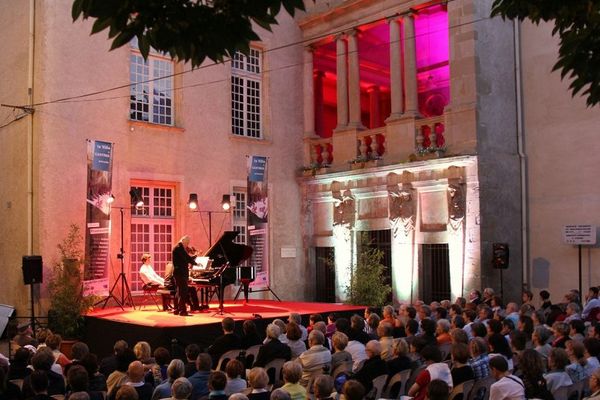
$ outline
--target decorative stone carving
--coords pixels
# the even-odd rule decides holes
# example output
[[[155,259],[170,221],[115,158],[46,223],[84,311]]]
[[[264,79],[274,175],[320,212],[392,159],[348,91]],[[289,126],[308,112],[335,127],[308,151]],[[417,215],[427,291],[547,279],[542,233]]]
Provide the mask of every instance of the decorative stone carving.
[[[355,199],[350,190],[346,189],[343,193],[343,195],[341,191],[333,191],[334,205],[334,213],[333,222],[334,226],[339,225],[349,225],[349,227],[353,227],[355,222],[356,216]]]
[[[448,191],[448,210],[449,224],[454,231],[455,231],[459,228],[463,221],[465,216],[465,207],[464,184],[457,182],[449,183],[447,191]]]
[[[406,237],[415,229],[415,208],[412,193],[412,186],[406,184],[401,186],[398,185],[388,186],[388,197],[389,217],[392,227],[392,232],[395,238],[400,227]]]

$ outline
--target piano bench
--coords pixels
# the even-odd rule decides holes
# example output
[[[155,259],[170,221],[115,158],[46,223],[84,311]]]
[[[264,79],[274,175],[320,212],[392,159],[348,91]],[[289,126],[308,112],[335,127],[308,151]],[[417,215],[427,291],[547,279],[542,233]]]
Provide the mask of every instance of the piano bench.
[[[159,289],[156,293],[160,295],[161,295],[163,307],[163,311],[167,311],[170,309],[174,309],[174,301],[175,291],[173,291],[166,289]]]

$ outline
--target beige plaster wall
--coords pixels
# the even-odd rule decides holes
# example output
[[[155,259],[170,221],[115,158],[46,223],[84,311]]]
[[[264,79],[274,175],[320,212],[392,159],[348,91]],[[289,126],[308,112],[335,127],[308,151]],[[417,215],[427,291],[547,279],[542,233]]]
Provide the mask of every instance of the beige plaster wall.
[[[261,155],[269,157],[269,172],[271,217],[271,280],[273,289],[285,299],[298,300],[305,298],[304,263],[301,234],[294,227],[299,225],[300,193],[294,177],[302,162],[302,50],[295,45],[285,46],[299,41],[300,33],[292,18],[282,14],[273,34],[264,34],[263,48],[284,47],[264,54],[263,122],[266,140],[249,140],[233,137],[230,133],[230,65],[209,66],[183,75],[175,81],[175,87],[184,87],[177,94],[176,112],[177,130],[129,122],[129,87],[112,91],[81,101],[47,104],[36,109],[35,135],[38,141],[39,185],[35,190],[40,203],[35,212],[39,219],[39,253],[43,255],[48,269],[56,255],[56,245],[66,233],[70,223],[85,224],[86,156],[86,138],[114,142],[113,187],[117,206],[128,206],[130,182],[135,179],[174,182],[176,186],[176,238],[185,233],[190,234],[196,247],[207,250],[208,241],[198,217],[187,210],[188,192],[198,192],[201,209],[220,210],[221,195],[230,192],[234,182],[246,181],[246,155]],[[90,22],[71,23],[70,10],[71,0],[58,0],[51,3],[38,2],[38,46],[36,56],[36,102],[42,102],[129,84],[129,51],[128,47],[108,52],[110,45],[105,32],[89,37]],[[116,277],[120,265],[116,255],[120,246],[118,211],[113,213],[111,244],[112,269],[109,276]],[[280,247],[294,247],[298,249],[296,258],[280,258]],[[126,211],[124,248],[129,262],[129,218]],[[214,215],[213,240],[221,224],[221,215]],[[19,71],[27,60],[19,53]],[[178,65],[176,70],[189,71],[190,65]],[[228,217],[222,229],[232,228]],[[9,229],[22,230],[14,221]],[[14,301],[15,295],[9,294],[5,301]],[[21,169],[10,168],[17,174],[22,174]],[[14,191],[23,197],[23,188]],[[9,13],[16,9],[5,4]],[[14,37],[27,37],[21,31]],[[7,210],[3,200],[2,214]]]
[[[568,81],[560,81],[560,72],[551,72],[552,68],[557,59],[558,41],[551,36],[552,25],[544,24],[537,26],[523,22],[521,38],[523,63],[524,127],[528,160],[530,267],[531,283],[536,293],[543,288],[548,288],[554,301],[561,301],[563,296],[569,289],[578,287],[578,256],[576,247],[564,244],[562,240],[562,227],[566,224],[589,224],[600,225],[600,188],[598,181],[600,142],[600,115],[598,106],[586,109],[585,99],[579,96],[572,98],[568,88]],[[600,285],[600,253],[597,248],[586,248],[583,252],[583,290],[592,285]]]

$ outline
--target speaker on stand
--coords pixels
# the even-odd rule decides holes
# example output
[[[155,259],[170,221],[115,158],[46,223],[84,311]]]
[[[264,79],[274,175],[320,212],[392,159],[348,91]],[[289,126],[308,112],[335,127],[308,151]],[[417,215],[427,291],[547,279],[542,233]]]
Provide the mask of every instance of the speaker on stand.
[[[35,313],[34,306],[35,302],[34,295],[34,285],[39,284],[43,282],[43,265],[42,256],[36,255],[22,256],[22,266],[24,285],[30,285],[30,295],[31,317],[31,326],[35,336]]]
[[[503,292],[503,270],[508,269],[509,265],[509,247],[508,243],[493,243],[492,266],[495,269],[500,269],[500,294],[502,298],[504,297]]]

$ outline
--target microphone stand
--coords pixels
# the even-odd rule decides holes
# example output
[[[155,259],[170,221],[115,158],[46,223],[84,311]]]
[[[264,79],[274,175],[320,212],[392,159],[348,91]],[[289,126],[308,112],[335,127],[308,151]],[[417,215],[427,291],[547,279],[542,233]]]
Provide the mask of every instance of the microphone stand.
[[[117,258],[121,260],[121,270],[118,276],[105,299],[100,300],[96,305],[103,303],[102,308],[104,309],[111,298],[115,301],[120,308],[124,311],[124,306],[132,307],[135,311],[135,307],[130,288],[128,284],[126,276],[124,272],[124,216],[123,207],[119,207],[120,213],[120,231],[121,235],[120,240],[120,251],[117,255]],[[119,300],[114,293],[116,288],[119,283],[121,283],[121,296]]]

